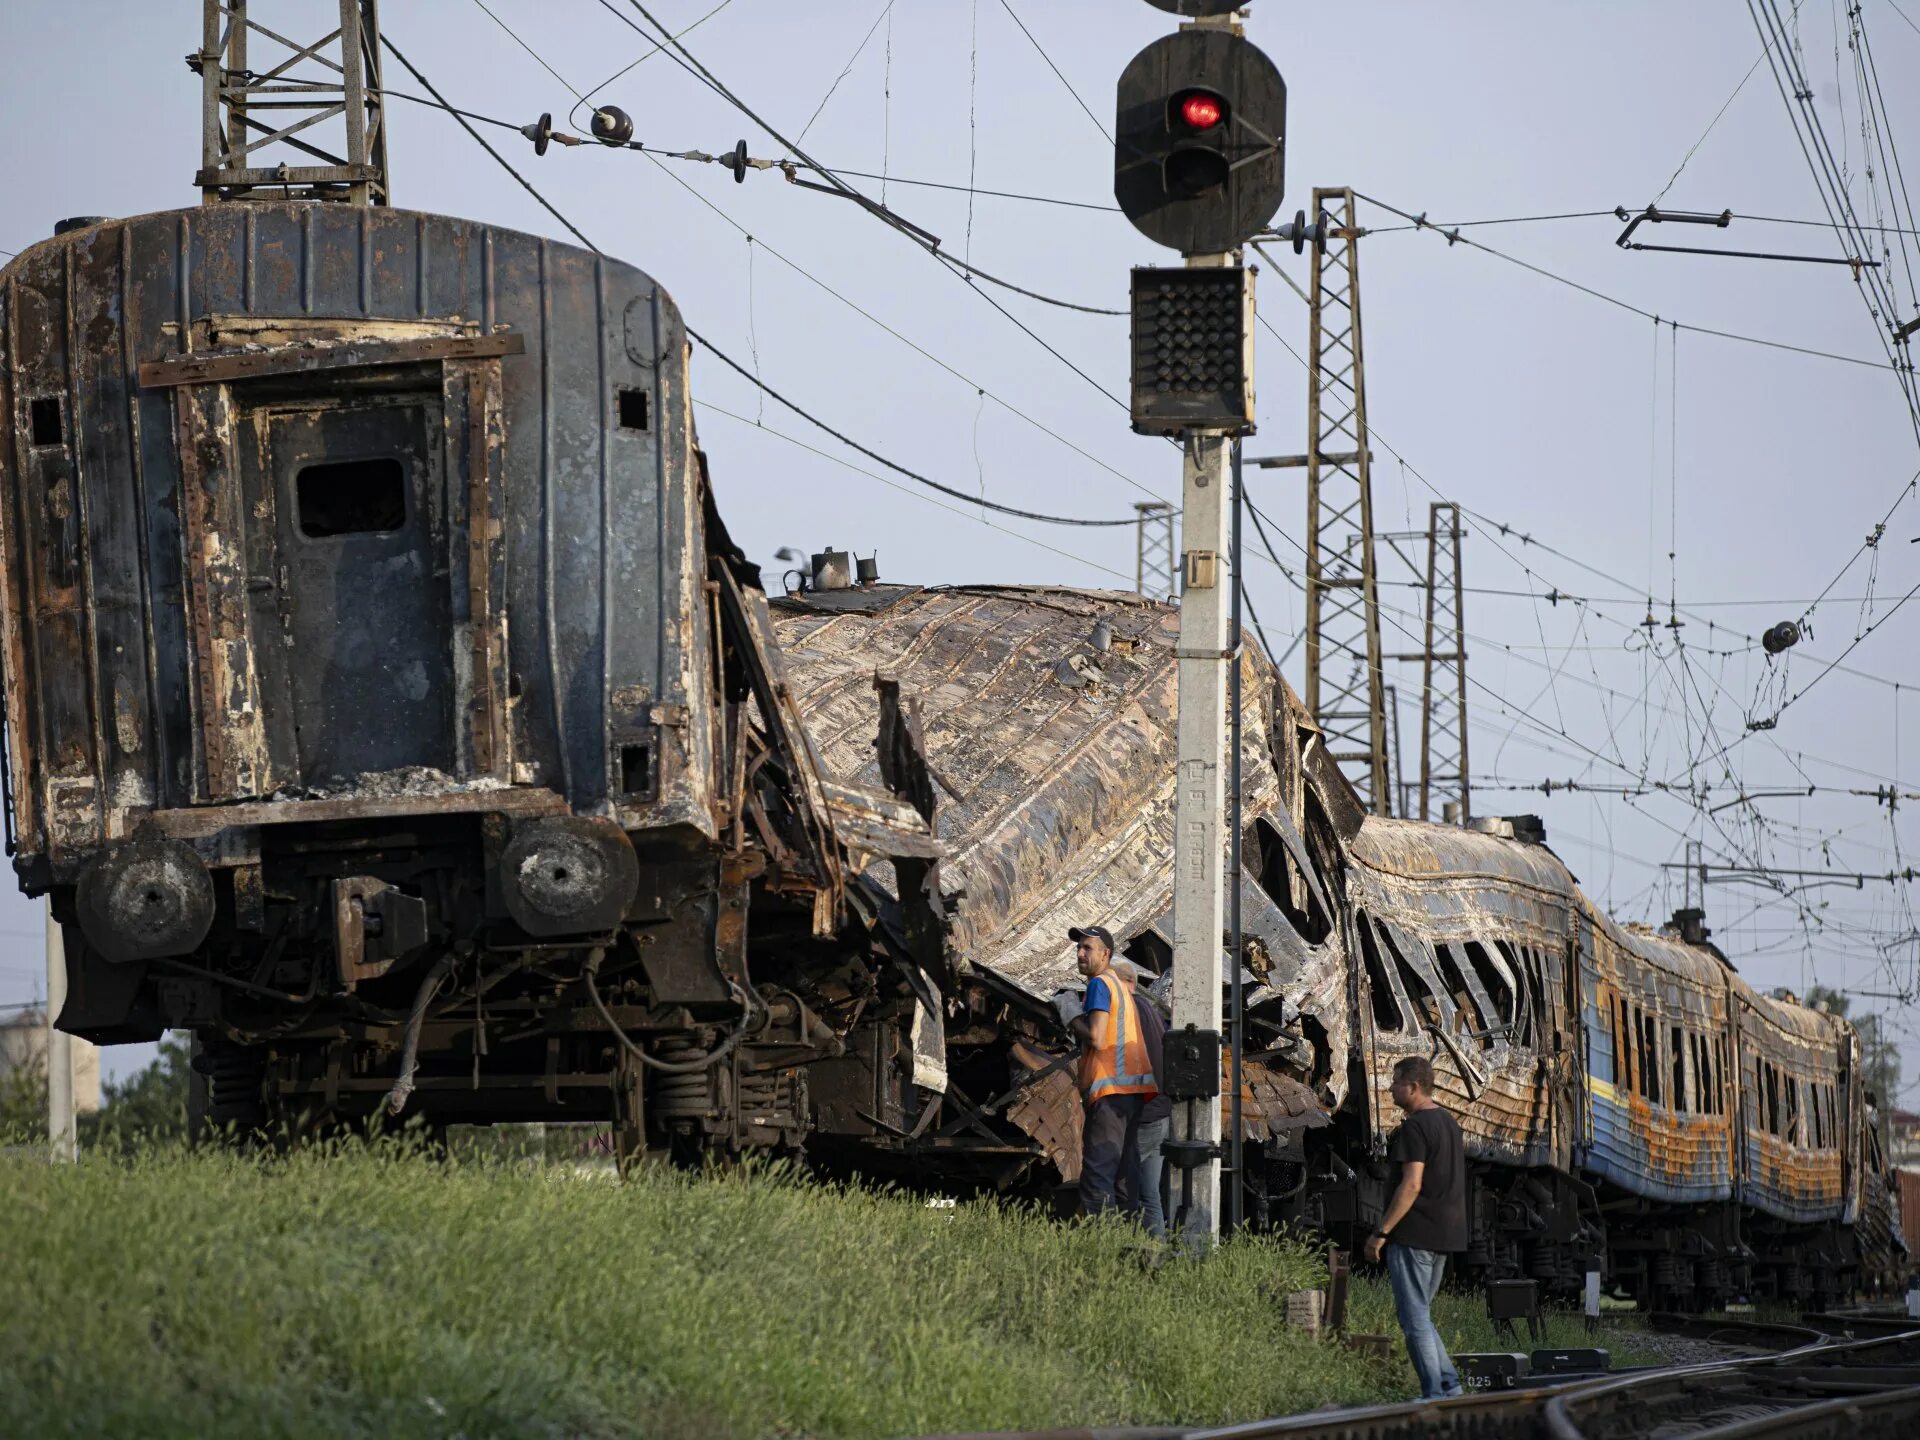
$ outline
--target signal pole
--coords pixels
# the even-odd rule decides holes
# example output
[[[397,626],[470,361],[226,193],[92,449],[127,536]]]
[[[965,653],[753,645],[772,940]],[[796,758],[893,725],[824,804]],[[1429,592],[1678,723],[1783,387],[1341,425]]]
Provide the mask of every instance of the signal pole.
[[[1186,257],[1182,268],[1140,268],[1133,271],[1131,413],[1136,432],[1180,437],[1183,459],[1175,824],[1173,1014],[1160,1086],[1173,1102],[1173,1136],[1164,1151],[1177,1173],[1174,1222],[1188,1248],[1208,1248],[1221,1230],[1223,958],[1239,1001],[1238,954],[1222,955],[1230,885],[1238,952],[1238,874],[1228,872],[1229,843],[1237,861],[1239,820],[1237,751],[1227,755],[1229,727],[1237,737],[1238,663],[1237,440],[1253,430],[1253,275],[1241,264],[1241,246],[1269,222],[1283,193],[1285,83],[1269,58],[1244,38],[1234,12],[1245,0],[1149,0],[1190,20],[1180,31],[1150,44],[1125,67],[1117,94],[1115,194],[1123,212],[1142,233]],[[1237,1027],[1231,1066],[1236,1120],[1240,1068]]]
[[[50,896],[44,905],[47,994],[46,1022],[47,1026],[46,1059],[48,1090],[48,1122],[50,1155],[55,1162],[71,1162],[77,1160],[77,1138],[72,1037],[56,1026],[66,1000],[67,984],[63,931],[53,915]]]

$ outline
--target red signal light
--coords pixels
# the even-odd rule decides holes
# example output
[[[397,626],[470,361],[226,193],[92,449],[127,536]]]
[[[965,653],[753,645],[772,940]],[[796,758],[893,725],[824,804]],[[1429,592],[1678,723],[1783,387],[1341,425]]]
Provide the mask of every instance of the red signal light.
[[[1177,112],[1183,124],[1195,131],[1212,129],[1221,123],[1225,115],[1225,102],[1220,96],[1206,91],[1192,91],[1180,98],[1177,107]]]

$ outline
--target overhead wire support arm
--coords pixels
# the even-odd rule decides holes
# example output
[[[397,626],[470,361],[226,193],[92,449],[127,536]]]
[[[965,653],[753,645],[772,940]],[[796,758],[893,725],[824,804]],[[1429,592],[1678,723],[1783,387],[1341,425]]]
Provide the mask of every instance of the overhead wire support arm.
[[[1635,214],[1620,206],[1613,211],[1616,217],[1627,222],[1626,227],[1616,239],[1616,245],[1625,250],[1670,253],[1681,253],[1831,265],[1845,265],[1857,270],[1863,268],[1879,268],[1881,262],[1857,257],[1836,257],[1726,249],[1710,247],[1654,244],[1632,240],[1633,233],[1644,223],[1670,223],[1707,225],[1722,229],[1728,228],[1735,217],[1729,209],[1718,213],[1663,211],[1650,204],[1645,210]]]

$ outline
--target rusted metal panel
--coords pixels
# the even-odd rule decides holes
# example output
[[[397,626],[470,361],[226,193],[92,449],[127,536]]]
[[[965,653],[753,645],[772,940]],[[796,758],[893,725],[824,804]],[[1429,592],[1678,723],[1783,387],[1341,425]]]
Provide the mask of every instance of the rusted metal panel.
[[[821,613],[784,604],[777,609],[779,634],[802,713],[831,775],[878,781],[872,742],[880,717],[870,677],[883,672],[920,704],[928,765],[946,793],[939,821],[946,889],[966,895],[955,921],[955,949],[1043,997],[1076,982],[1068,923],[1096,918],[1124,938],[1148,928],[1170,905],[1175,613],[1128,595],[973,587],[908,593],[878,613]],[[1259,726],[1249,726],[1249,813],[1270,802],[1276,790]],[[1112,649],[1095,653],[1089,637],[1102,620],[1112,629]],[[1094,680],[1062,668],[1072,655],[1094,668]],[[1262,689],[1269,676],[1256,674],[1249,693]]]
[[[699,495],[688,421],[685,336],[672,303],[646,275],[608,259],[484,225],[397,211],[321,214],[323,207],[265,204],[200,209],[106,223],[32,247],[3,270],[11,435],[0,456],[9,503],[4,543],[15,652],[10,665],[24,855],[79,854],[102,837],[129,833],[147,808],[266,791],[294,774],[283,721],[295,672],[269,654],[287,609],[262,533],[273,521],[269,494],[240,515],[229,472],[260,436],[233,432],[264,396],[374,383],[373,377],[416,372],[448,402],[464,387],[482,402],[446,416],[445,470],[489,491],[428,496],[446,553],[435,569],[465,616],[482,607],[486,622],[458,633],[457,753],[449,783],[477,774],[561,789],[581,811],[618,812],[623,824],[713,827]],[[32,444],[34,399],[58,400],[70,445]],[[615,794],[622,778],[643,774],[653,788]]]
[[[1894,1171],[1894,1180],[1898,1194],[1898,1210],[1901,1234],[1910,1246],[1920,1236],[1920,1171],[1904,1167]]]
[[[276,377],[429,361],[457,361],[525,354],[525,338],[517,334],[494,334],[481,336],[388,340],[355,339],[335,344],[286,345],[252,350],[199,354],[174,360],[145,362],[137,370],[142,388],[158,389],[272,376]]]
[[[1042,1000],[1079,986],[1068,926],[1098,922],[1151,957],[1165,954],[1171,935],[1177,611],[1131,594],[1009,587],[881,588],[790,598],[775,606],[779,637],[801,713],[835,782],[874,782],[882,778],[872,739],[884,720],[876,672],[918,708],[925,769],[939,795],[935,831],[944,849],[939,882],[953,913],[949,943],[960,967],[978,967]],[[1312,1082],[1312,1111],[1320,1117],[1345,1094],[1350,1010],[1334,880],[1314,857],[1293,816],[1305,802],[1283,784],[1272,753],[1312,731],[1300,706],[1262,654],[1250,644],[1242,674],[1249,715],[1242,766],[1247,824],[1261,824],[1290,859],[1266,877],[1254,846],[1240,881],[1248,942],[1250,1035]],[[1078,1125],[1036,1094],[1008,1113],[1052,1153]],[[891,893],[899,884],[893,866],[879,864],[868,875]],[[1287,914],[1286,906],[1321,917],[1311,938]],[[1325,1031],[1317,1046],[1300,1029],[1303,1012]],[[1248,1101],[1249,1114],[1263,1114],[1271,1088]],[[1310,807],[1323,825],[1325,805]]]
[[[1840,1019],[1759,993],[1737,975],[1732,981],[1741,1101],[1740,1107],[1741,1201],[1779,1219],[1803,1223],[1841,1218],[1847,1206],[1850,1167],[1857,1162],[1858,1134],[1852,1127],[1834,1124],[1831,1116],[1844,1116],[1850,1107],[1840,1061],[1849,1027]]]
[[[455,688],[462,714],[457,772],[463,778],[486,776],[510,780],[512,756],[506,709],[510,687],[507,646],[505,554],[501,516],[506,485],[503,467],[504,423],[500,362],[483,360],[449,363],[443,367],[442,406],[445,417],[450,531],[465,543],[449,547]]]
[[[251,623],[236,428],[231,392],[221,386],[184,393],[179,404],[182,521],[187,549],[188,598],[205,798],[221,802],[267,793],[273,789],[261,697],[255,667],[255,638]]]
[[[527,817],[567,812],[565,798],[544,789],[480,785],[472,788],[448,790],[431,777],[409,788],[409,776],[389,777],[395,782],[387,794],[377,793],[384,778],[375,776],[361,793],[326,799],[263,801],[208,808],[189,808],[156,811],[144,818],[158,833],[180,839],[214,836],[225,830],[268,825],[305,824],[418,815],[501,814]]]
[[[1730,1198],[1735,1192],[1733,1136],[1738,1092],[1727,1061],[1729,972],[1713,955],[1643,931],[1623,930],[1589,908],[1593,948],[1587,1006],[1592,1139],[1582,1152],[1583,1166],[1631,1193],[1662,1200],[1691,1203]]]

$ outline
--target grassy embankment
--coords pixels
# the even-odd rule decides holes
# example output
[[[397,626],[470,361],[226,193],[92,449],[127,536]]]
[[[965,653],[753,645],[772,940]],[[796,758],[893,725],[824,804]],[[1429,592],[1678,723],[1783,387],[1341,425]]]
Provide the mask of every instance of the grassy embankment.
[[[1285,1327],[1282,1296],[1320,1278],[1308,1249],[1272,1239],[1230,1244],[1204,1264],[1150,1259],[1138,1234],[1116,1225],[1062,1225],[984,1203],[937,1210],[908,1197],[822,1188],[774,1175],[702,1177],[658,1171],[623,1186],[567,1167],[435,1162],[393,1148],[306,1153],[273,1161],[160,1147],[134,1158],[52,1168],[21,1150],[0,1157],[0,1434],[186,1436],[887,1436],[953,1429],[1217,1421],[1402,1397],[1411,1387],[1403,1356],[1385,1366]],[[1478,1300],[1447,1297],[1442,1326],[1459,1348],[1495,1348]],[[1354,1301],[1358,1328],[1393,1330],[1385,1287],[1362,1281]],[[1553,1342],[1578,1343],[1577,1324],[1562,1323]]]

